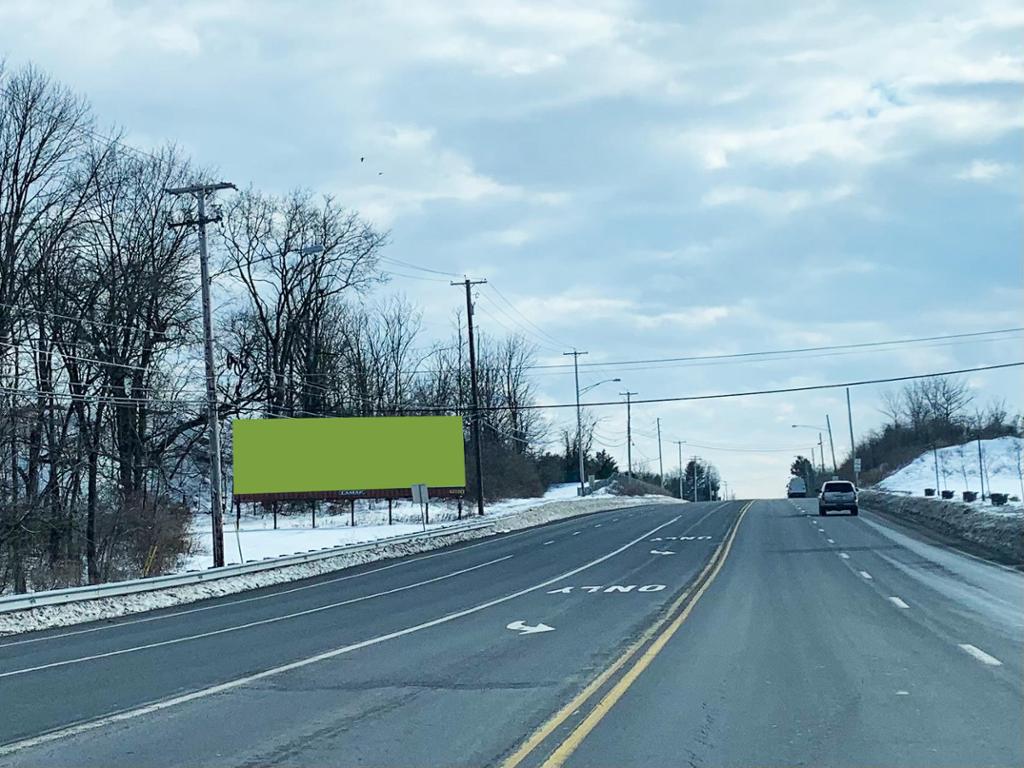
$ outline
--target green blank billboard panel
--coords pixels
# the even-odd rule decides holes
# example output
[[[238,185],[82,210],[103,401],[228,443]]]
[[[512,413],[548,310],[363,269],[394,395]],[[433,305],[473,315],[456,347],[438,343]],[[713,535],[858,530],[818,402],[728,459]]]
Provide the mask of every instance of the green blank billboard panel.
[[[461,488],[465,486],[465,469],[462,418],[457,416],[401,417],[270,419],[234,420],[232,424],[234,461],[234,495],[239,496],[352,492],[373,496],[372,491],[406,489],[421,482],[432,488]]]

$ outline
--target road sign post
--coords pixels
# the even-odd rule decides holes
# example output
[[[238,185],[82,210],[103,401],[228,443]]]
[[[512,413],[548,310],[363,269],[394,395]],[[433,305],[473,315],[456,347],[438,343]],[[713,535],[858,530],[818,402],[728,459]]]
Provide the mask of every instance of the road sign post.
[[[427,520],[426,515],[426,511],[429,498],[428,486],[425,484],[412,484],[411,489],[413,502],[419,504],[421,508],[421,519],[424,531],[426,529]]]

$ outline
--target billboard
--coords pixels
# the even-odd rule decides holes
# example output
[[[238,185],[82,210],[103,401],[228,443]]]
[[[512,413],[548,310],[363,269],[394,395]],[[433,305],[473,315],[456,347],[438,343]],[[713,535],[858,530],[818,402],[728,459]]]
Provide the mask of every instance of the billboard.
[[[407,416],[393,417],[272,419],[241,419],[232,421],[234,497],[240,501],[262,501],[314,499],[410,497],[412,484],[425,483],[433,496],[462,496],[466,484],[462,416]]]

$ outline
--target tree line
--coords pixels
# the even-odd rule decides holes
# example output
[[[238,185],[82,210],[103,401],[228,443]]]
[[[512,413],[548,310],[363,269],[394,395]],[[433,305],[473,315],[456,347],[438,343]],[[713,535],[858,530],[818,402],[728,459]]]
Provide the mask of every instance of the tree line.
[[[192,227],[174,225],[196,218],[190,202],[165,190],[214,178],[211,169],[198,166],[171,144],[142,153],[97,130],[97,118],[82,98],[31,66],[0,73],[0,592],[35,590],[156,574],[171,569],[190,546],[189,526],[198,504],[208,503],[206,417],[196,235]],[[470,382],[464,313],[455,313],[448,339],[425,340],[420,309],[401,296],[378,293],[389,279],[381,261],[389,236],[332,198],[300,190],[280,196],[249,188],[219,202],[220,225],[212,229],[217,385],[222,417],[287,418],[469,412]],[[537,397],[527,373],[537,353],[523,337],[480,334],[476,339],[487,496],[540,495],[550,482],[575,478],[575,458],[544,451],[548,425],[531,406]],[[230,441],[225,441],[225,466],[230,466]]]
[[[868,487],[901,468],[926,451],[976,440],[1021,434],[1021,417],[1010,413],[1004,401],[994,401],[984,406],[977,403],[969,385],[964,379],[956,377],[932,377],[909,382],[900,388],[883,393],[881,410],[887,423],[856,441],[856,455],[861,458],[860,484]],[[808,479],[811,490],[833,475],[830,468],[823,472],[805,457],[797,456],[791,467],[791,474]],[[852,456],[845,456],[837,468],[839,477],[854,480]]]

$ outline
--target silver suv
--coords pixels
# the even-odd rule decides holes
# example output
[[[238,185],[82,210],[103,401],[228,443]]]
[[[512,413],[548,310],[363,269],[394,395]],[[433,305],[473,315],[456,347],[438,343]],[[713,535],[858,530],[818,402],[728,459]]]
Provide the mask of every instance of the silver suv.
[[[847,510],[854,516],[858,515],[858,496],[856,487],[849,481],[829,481],[824,483],[819,494],[819,516],[825,516],[829,510]]]

